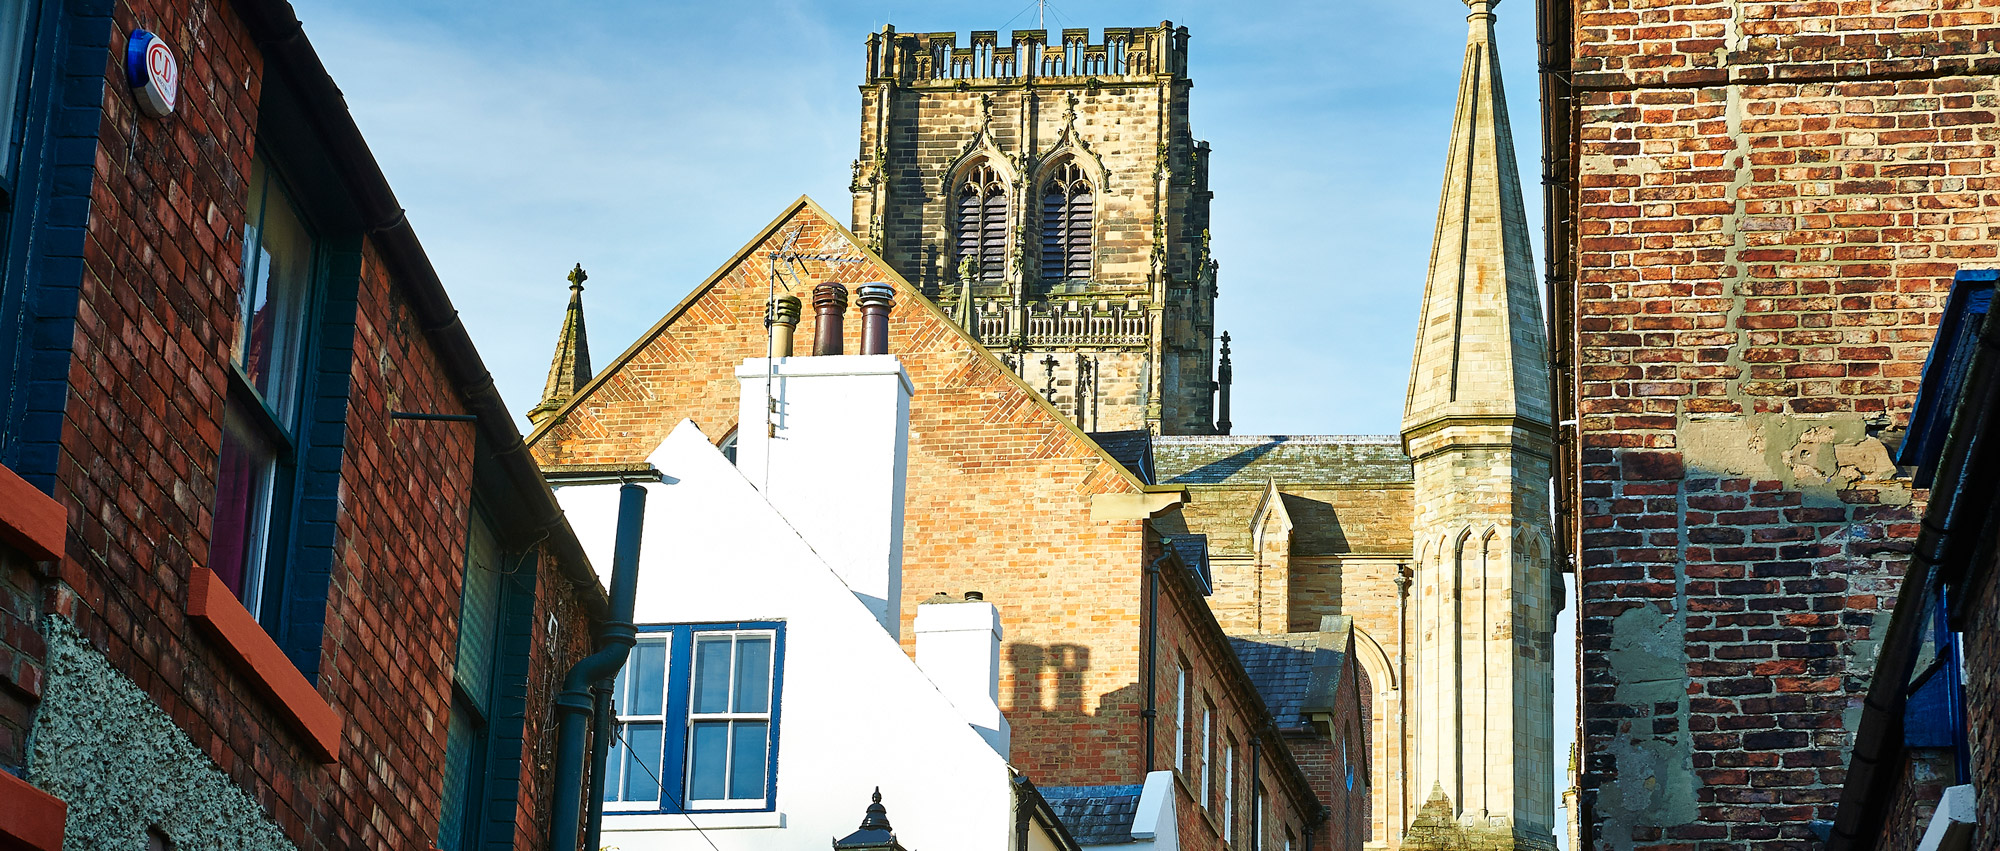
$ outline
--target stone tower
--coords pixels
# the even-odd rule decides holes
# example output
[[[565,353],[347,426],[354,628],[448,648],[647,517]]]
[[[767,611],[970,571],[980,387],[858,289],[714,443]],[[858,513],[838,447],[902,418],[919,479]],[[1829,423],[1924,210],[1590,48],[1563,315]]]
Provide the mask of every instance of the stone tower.
[[[1415,478],[1413,599],[1409,608],[1412,757],[1405,799],[1426,802],[1425,812],[1448,811],[1456,829],[1412,832],[1407,848],[1553,848],[1552,651],[1556,605],[1548,554],[1551,457],[1551,394],[1541,309],[1493,34],[1495,0],[1468,0],[1470,31],[1402,430]]]
[[[854,163],[852,229],[1085,431],[1147,428],[1166,435],[1214,433],[1214,311],[1217,266],[1208,253],[1207,145],[1194,139],[1188,121],[1187,30],[1163,21],[1157,28],[1107,28],[1094,44],[1087,29],[1013,31],[1004,45],[995,31],[974,31],[964,47],[954,33],[905,34],[888,27],[868,38],[859,159]]]

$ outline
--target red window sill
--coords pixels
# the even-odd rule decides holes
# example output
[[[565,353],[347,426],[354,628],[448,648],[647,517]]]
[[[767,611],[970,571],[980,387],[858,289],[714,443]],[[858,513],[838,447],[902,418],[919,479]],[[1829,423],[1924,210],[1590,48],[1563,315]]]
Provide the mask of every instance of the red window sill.
[[[0,539],[39,561],[61,560],[66,534],[67,513],[58,502],[35,488],[6,467],[0,465]]]
[[[66,803],[10,774],[0,771],[0,851],[60,851],[63,844],[66,816]]]
[[[205,567],[196,567],[191,578],[187,614],[225,651],[240,674],[257,687],[299,732],[309,752],[322,763],[338,762],[341,720],[219,578]]]

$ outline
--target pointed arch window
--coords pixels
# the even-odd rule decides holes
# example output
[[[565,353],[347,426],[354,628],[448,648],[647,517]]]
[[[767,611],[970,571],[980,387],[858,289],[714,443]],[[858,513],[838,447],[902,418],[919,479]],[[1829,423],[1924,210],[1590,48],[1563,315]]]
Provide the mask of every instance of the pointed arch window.
[[[994,281],[1002,279],[1005,267],[1005,250],[1008,214],[1008,194],[1006,185],[989,163],[982,162],[975,165],[967,174],[956,193],[957,255],[956,264],[962,265],[968,257],[976,263],[975,280]]]
[[[1042,190],[1041,267],[1043,280],[1086,279],[1091,274],[1091,232],[1094,203],[1093,188],[1076,161],[1072,159],[1062,163],[1052,171]]]

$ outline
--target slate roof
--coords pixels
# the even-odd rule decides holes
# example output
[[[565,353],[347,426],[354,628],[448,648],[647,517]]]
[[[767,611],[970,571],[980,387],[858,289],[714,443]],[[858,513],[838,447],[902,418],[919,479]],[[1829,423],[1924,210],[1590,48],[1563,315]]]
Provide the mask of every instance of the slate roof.
[[[1212,574],[1208,554],[1208,545],[1207,536],[1203,534],[1180,534],[1164,536],[1164,542],[1178,554],[1182,562],[1193,572],[1207,594],[1213,594]]]
[[[1138,785],[1122,786],[1042,787],[1037,788],[1069,833],[1082,845],[1104,845],[1134,842],[1132,832],[1142,788]]]
[[[1414,481],[1412,467],[1397,436],[1367,435],[1234,435],[1226,436],[1162,436],[1151,438],[1157,474],[1163,484],[1261,484],[1271,479],[1282,487],[1288,484],[1340,484],[1407,483]]]
[[[1294,729],[1305,726],[1311,713],[1331,707],[1343,664],[1351,619],[1330,616],[1322,626],[1332,628],[1320,632],[1230,637],[1231,646],[1280,729]]]
[[[1280,729],[1304,727],[1305,719],[1302,710],[1309,692],[1315,654],[1319,648],[1319,636],[1315,633],[1249,638],[1230,637],[1231,645]]]
[[[1157,484],[1152,433],[1146,429],[1094,432],[1088,433],[1107,453],[1127,468],[1145,484]]]

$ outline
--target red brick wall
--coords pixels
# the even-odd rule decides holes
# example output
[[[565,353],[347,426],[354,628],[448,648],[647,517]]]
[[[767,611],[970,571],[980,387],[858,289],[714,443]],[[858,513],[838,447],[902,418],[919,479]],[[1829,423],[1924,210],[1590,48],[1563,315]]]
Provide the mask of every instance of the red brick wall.
[[[1948,749],[1921,749],[1902,753],[1903,760],[1888,797],[1887,813],[1877,847],[1885,851],[1916,851],[1933,815],[1944,788],[1954,784],[1950,781],[1955,773],[1953,752]]]
[[[999,609],[1008,635],[1003,653],[1002,704],[1013,726],[1013,760],[1043,786],[1137,781],[1141,774],[1139,681],[1143,534],[1139,520],[1092,521],[1090,504],[1097,494],[1135,493],[1139,486],[1115,463],[1050,413],[1039,399],[956,333],[919,295],[903,289],[893,312],[891,351],[900,356],[917,391],[911,403],[904,547],[903,637],[909,649],[917,604],[937,591],[981,590]],[[642,460],[682,418],[691,418],[717,440],[734,427],[738,409],[737,364],[765,353],[763,310],[769,285],[761,240],[723,274],[642,341],[630,359],[612,364],[532,445],[543,464]],[[856,251],[842,245],[839,227],[813,207],[798,207],[764,236],[775,242],[802,228],[797,244],[804,253]],[[873,263],[813,265],[806,278],[860,283],[894,276]],[[847,352],[859,351],[858,311],[849,310]],[[809,309],[796,335],[804,352],[815,325]]]
[[[1302,840],[1305,826],[1315,822],[1328,775],[1324,737],[1273,737],[1253,725],[1261,699],[1252,692],[1229,645],[1192,584],[1185,587],[1169,578],[1163,581],[1160,605],[1154,770],[1176,770],[1178,830],[1182,848],[1223,848],[1222,787],[1225,743],[1236,742],[1236,848],[1248,847],[1252,829],[1253,769],[1264,790],[1263,848],[1282,850],[1286,827]],[[1210,751],[1202,750],[1202,710],[1208,703],[1215,707]],[[1177,665],[1186,664],[1189,674],[1186,706],[1176,704]],[[1178,724],[1187,724],[1185,761],[1176,762],[1176,733]],[[1210,761],[1210,790],[1205,801],[1201,795],[1201,765]],[[1307,785],[1296,783],[1284,762],[1289,761],[1301,770]],[[1253,765],[1252,743],[1264,749]]]
[[[1137,494],[1139,484],[965,337],[919,295],[901,283],[892,317],[890,351],[900,356],[916,390],[911,405],[903,564],[905,649],[915,636],[910,623],[920,602],[934,593],[979,590],[999,608],[1007,634],[1002,663],[1001,702],[1012,726],[1012,761],[1041,786],[1141,783],[1144,765],[1145,532],[1141,520],[1092,520],[1096,496]],[[737,364],[765,353],[763,314],[769,283],[763,257],[795,232],[800,253],[861,255],[842,228],[817,208],[804,203],[793,208],[581,393],[561,417],[545,425],[531,444],[543,464],[630,462],[644,459],[682,418],[690,418],[717,440],[734,427],[738,409]],[[1248,742],[1246,693],[1223,691],[1215,666],[1237,663],[1211,615],[1184,608],[1171,588],[1161,594],[1160,643],[1162,661],[1184,652],[1243,742]],[[805,287],[827,279],[848,284],[900,279],[872,258],[864,264],[806,264]],[[1171,763],[1173,730],[1164,707],[1155,731],[1156,767]],[[1169,663],[1159,669],[1159,706],[1172,703],[1174,671]],[[858,351],[859,321],[849,309],[846,352]],[[814,334],[810,309],[797,332],[801,352]],[[1182,827],[1193,832],[1203,818],[1197,814]]]
[[[302,848],[425,847],[435,840],[471,482],[472,430],[462,424],[394,422],[390,410],[463,412],[417,319],[371,246],[364,247],[336,547],[317,688],[343,722],[340,764],[314,763],[276,712],[184,617],[189,572],[206,561],[230,336],[234,333],[246,190],[266,69],[230,4],[127,0],[115,12],[120,33],[143,25],[175,47],[184,76],[178,111],[165,121],[140,118],[122,84],[122,46],[106,58],[107,84],[57,497],[70,508],[70,544],[56,581],[41,590],[41,607],[70,619],[124,673],[133,679]],[[24,632],[24,571],[8,570],[6,639],[16,649],[36,644]],[[568,625],[582,622],[566,584],[545,575],[542,602]],[[546,735],[550,659],[531,693],[531,742]],[[16,761],[12,711],[11,698],[0,701],[0,760]],[[522,809],[523,848],[536,843],[531,805]],[[528,762],[532,791],[542,759]]]
[[[1977,826],[1971,848],[2000,848],[2000,623],[1996,623],[1996,613],[2000,613],[2000,570],[1989,566],[1982,587],[1967,588],[1975,616],[1962,635],[1965,669],[1966,713],[1970,729],[1972,782],[1977,794]]]
[[[1889,465],[1885,448],[1898,440],[1953,272],[1997,259],[1987,225],[1996,213],[1995,77],[1967,71],[1997,67],[1994,0],[1863,0],[1798,4],[1746,0],[1579,0],[1574,32],[1577,140],[1575,317],[1581,479],[1579,501],[1586,779],[1599,793],[1596,811],[1601,846],[1678,847],[1700,840],[1740,847],[1809,848],[1808,820],[1832,818],[1858,706],[1916,528],[1922,497]],[[1660,777],[1657,788],[1610,782],[1633,773]]]

